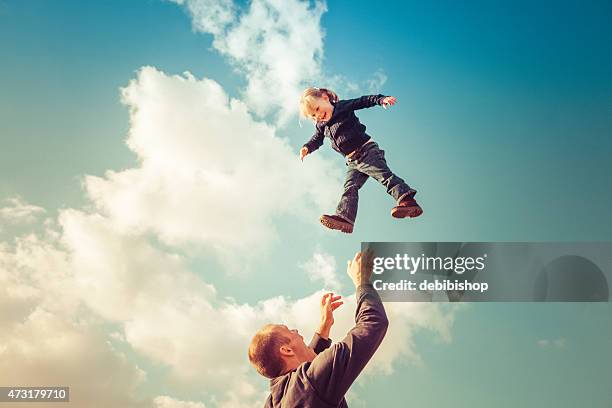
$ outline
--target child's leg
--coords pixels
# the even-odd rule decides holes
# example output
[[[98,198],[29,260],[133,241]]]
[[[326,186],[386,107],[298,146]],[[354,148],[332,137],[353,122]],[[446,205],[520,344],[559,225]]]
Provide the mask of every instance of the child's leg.
[[[336,210],[336,214],[344,218],[352,223],[355,221],[358,207],[358,191],[364,184],[367,180],[369,176],[354,168],[354,166],[351,162],[347,171],[344,186],[344,190],[341,198]]]
[[[416,194],[416,190],[412,189],[409,185],[405,183],[403,179],[394,174],[389,168],[384,157],[384,151],[375,143],[368,143],[364,148],[359,157],[355,162],[355,168],[361,172],[374,178],[386,187],[387,191],[398,203],[406,196],[412,197]]]

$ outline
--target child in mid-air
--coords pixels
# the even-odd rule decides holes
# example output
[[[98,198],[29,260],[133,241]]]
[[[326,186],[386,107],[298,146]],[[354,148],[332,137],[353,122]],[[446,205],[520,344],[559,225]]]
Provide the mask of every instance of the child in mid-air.
[[[347,172],[343,193],[334,215],[321,215],[320,220],[325,227],[347,233],[352,233],[358,205],[358,191],[371,176],[386,187],[388,193],[396,200],[397,204],[391,211],[391,215],[397,218],[416,217],[422,214],[422,209],[413,198],[416,192],[389,169],[384,157],[384,152],[365,132],[366,128],[355,115],[355,110],[381,105],[385,109],[397,101],[394,96],[371,95],[349,100],[340,100],[334,92],[323,88],[307,88],[303,93],[300,102],[300,109],[302,116],[312,119],[315,123],[316,132],[300,151],[301,161],[307,155],[318,149],[326,136],[331,140],[332,148],[346,157]]]

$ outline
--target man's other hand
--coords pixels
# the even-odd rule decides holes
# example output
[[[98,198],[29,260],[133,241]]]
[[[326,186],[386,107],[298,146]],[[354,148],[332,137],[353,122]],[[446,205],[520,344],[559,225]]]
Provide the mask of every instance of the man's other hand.
[[[343,304],[340,295],[335,295],[330,292],[323,295],[321,299],[320,305],[321,313],[321,321],[318,332],[319,336],[325,339],[329,338],[329,333],[332,326],[334,322],[333,312],[339,307]]]
[[[373,265],[373,251],[369,250],[362,252],[357,252],[353,260],[348,262],[347,268],[347,272],[356,287],[360,286],[360,285],[369,283],[371,277]]]

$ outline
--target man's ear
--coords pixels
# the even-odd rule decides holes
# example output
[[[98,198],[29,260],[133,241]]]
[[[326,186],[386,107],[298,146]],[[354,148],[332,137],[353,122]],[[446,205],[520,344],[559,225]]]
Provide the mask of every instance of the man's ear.
[[[281,355],[281,356],[290,357],[294,356],[295,355],[294,351],[291,347],[290,345],[286,344],[287,345],[282,345],[279,350]]]

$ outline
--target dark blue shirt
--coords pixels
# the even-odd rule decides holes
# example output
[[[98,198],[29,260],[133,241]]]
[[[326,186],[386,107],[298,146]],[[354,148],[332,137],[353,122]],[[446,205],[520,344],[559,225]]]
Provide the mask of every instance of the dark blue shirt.
[[[312,137],[304,146],[308,148],[309,153],[311,153],[319,148],[323,143],[325,137],[330,138],[333,149],[345,156],[349,154],[361,146],[370,138],[365,132],[366,128],[365,125],[361,124],[354,112],[356,110],[380,105],[385,96],[378,93],[378,95],[367,95],[359,98],[347,100],[343,100],[333,103],[334,107],[332,115],[328,121],[316,123],[316,132]]]

